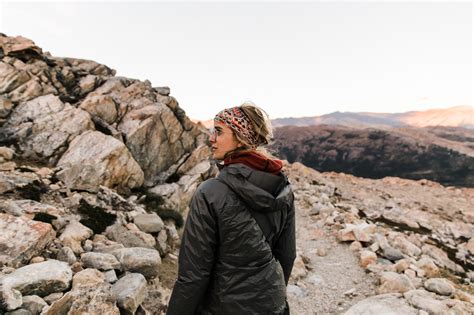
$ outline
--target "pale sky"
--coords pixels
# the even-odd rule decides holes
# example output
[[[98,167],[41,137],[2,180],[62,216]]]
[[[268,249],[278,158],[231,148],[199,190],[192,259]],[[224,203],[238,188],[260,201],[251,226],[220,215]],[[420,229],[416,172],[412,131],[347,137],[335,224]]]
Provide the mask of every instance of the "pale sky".
[[[22,35],[33,40],[39,47],[55,56],[89,59],[102,63],[116,70],[118,75],[142,80],[149,79],[153,86],[169,86],[172,94],[190,118],[209,119],[222,108],[240,105],[243,101],[251,100],[269,113],[271,118],[313,116],[339,111],[401,112],[472,104],[473,3],[469,2],[382,2],[306,2],[292,3],[266,1],[262,2],[140,2],[39,2],[0,1],[0,32],[10,36]]]

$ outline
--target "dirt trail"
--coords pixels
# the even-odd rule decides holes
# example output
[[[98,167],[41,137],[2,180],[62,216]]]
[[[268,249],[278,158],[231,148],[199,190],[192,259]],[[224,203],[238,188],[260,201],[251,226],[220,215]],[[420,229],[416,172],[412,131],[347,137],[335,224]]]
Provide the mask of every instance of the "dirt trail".
[[[328,228],[318,226],[314,216],[309,215],[303,208],[297,211],[297,246],[309,260],[305,265],[310,268],[307,275],[298,281],[290,280],[288,288],[288,299],[292,314],[341,314],[357,302],[369,296],[375,295],[375,278],[366,272],[359,266],[357,257],[347,244],[338,243]]]

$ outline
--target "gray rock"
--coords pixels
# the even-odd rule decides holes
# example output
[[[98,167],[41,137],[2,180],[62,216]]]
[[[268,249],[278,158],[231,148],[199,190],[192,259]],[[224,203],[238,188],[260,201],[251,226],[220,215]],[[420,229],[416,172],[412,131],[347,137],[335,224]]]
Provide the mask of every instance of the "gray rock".
[[[418,315],[418,310],[410,306],[405,300],[401,294],[395,293],[388,294],[383,294],[370,297],[361,301],[360,301],[344,313],[344,315],[413,315]]]
[[[452,283],[448,280],[444,278],[432,278],[425,281],[424,286],[426,290],[442,295],[446,296],[450,296],[454,294],[455,292],[455,288]]]
[[[83,133],[72,141],[67,150],[58,162],[57,166],[63,168],[56,176],[60,179],[70,188],[86,190],[93,192],[97,192],[101,184],[107,187],[138,188],[143,184],[144,175],[143,172],[124,144],[111,136],[108,136],[96,131],[88,131]]]
[[[111,269],[113,270],[110,270],[103,272],[105,279],[108,283],[115,283],[118,279],[115,270]]]
[[[403,253],[399,250],[395,248],[391,247],[384,247],[382,251],[382,256],[392,261],[396,261],[404,258],[404,257]]]
[[[50,260],[22,267],[9,274],[0,280],[4,288],[9,288],[18,290],[24,295],[37,295],[43,297],[49,294],[62,291],[68,288],[72,279],[72,270],[66,263],[55,260]]]
[[[116,298],[118,306],[128,314],[134,314],[138,307],[144,300],[146,296],[147,292],[147,283],[145,278],[142,274],[136,273],[132,273],[126,275],[117,281],[113,286],[112,291]]]
[[[134,217],[134,222],[141,231],[148,233],[154,233],[159,232],[163,229],[164,225],[164,224],[161,218],[155,213],[151,213],[149,214],[140,214]]]
[[[75,254],[79,254],[84,252],[81,243],[93,235],[93,231],[89,228],[77,221],[73,221],[68,224],[63,232],[59,238],[64,245],[71,248]]]
[[[43,250],[55,237],[55,233],[51,225],[47,223],[31,220],[21,217],[17,217],[4,213],[0,213],[0,248],[2,249],[0,253],[0,265],[7,265],[17,268],[27,263],[31,258],[40,254]]]
[[[25,309],[29,310],[33,315],[37,315],[41,313],[44,308],[48,306],[48,304],[40,297],[36,295],[28,295],[30,296],[25,296],[23,297],[23,301],[22,308]]]
[[[67,263],[70,265],[74,264],[77,260],[77,259],[72,249],[71,248],[66,246],[60,249],[57,255],[57,259],[60,261],[62,261]]]
[[[152,235],[138,230],[129,230],[124,226],[120,224],[115,224],[106,228],[107,237],[112,240],[122,244],[126,247],[139,247],[154,248],[156,243],[156,242]]]
[[[148,278],[158,275],[159,271],[159,267],[161,263],[161,258],[158,251],[151,249],[145,248],[136,247],[132,248],[127,248],[116,250],[112,253],[120,262],[124,271],[136,272],[142,274]]]
[[[88,253],[82,254],[81,259],[85,268],[93,268],[106,271],[107,270],[120,269],[120,263],[114,255],[105,253],[90,252]]]

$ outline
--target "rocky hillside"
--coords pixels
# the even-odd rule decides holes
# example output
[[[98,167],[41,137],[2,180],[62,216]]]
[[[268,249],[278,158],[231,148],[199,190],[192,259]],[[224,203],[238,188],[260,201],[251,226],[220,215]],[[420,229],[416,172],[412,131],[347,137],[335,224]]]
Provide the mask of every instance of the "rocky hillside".
[[[320,173],[297,163],[288,166],[287,171],[294,187],[297,206],[297,244],[299,253],[288,289],[289,301],[294,314],[344,314],[348,315],[377,314],[474,314],[474,208],[474,188],[446,188],[437,183],[425,180],[415,181],[389,177],[377,180],[358,178],[350,175],[335,173]]]
[[[474,108],[471,106],[458,106],[444,109],[432,109],[424,111],[413,111],[402,113],[382,113],[360,112],[336,112],[324,115],[311,117],[291,118],[279,118],[272,121],[274,127],[289,126],[308,126],[325,124],[332,125],[338,125],[356,128],[361,128],[374,127],[378,128],[397,127],[420,127],[435,126],[460,127],[474,129]]]
[[[111,314],[158,313],[166,307],[169,290],[162,287],[162,283],[172,282],[166,271],[170,261],[176,260],[175,252],[179,243],[178,227],[182,226],[191,196],[199,183],[213,174],[215,170],[208,160],[207,135],[190,121],[166,87],[152,87],[151,83],[115,76],[114,70],[92,61],[70,58],[58,58],[44,52],[29,39],[0,35],[0,313],[27,314]]]
[[[153,88],[150,83],[114,76],[113,70],[91,61],[52,57],[26,39],[0,36],[0,117],[0,314],[16,315],[97,314],[164,314],[176,275],[180,233],[191,196],[199,183],[215,174],[216,170],[207,159],[206,135],[188,120],[167,88]],[[295,189],[298,255],[288,288],[289,303],[294,314],[474,314],[474,250],[474,189],[447,187],[426,180],[416,181],[393,178],[373,180],[335,173],[320,173],[299,163],[285,165],[285,169]],[[457,137],[447,131],[445,141],[453,141]]]
[[[474,131],[469,129],[442,127],[414,128],[396,128],[384,130],[371,128],[363,129],[356,129],[347,127],[323,125],[319,126],[300,127],[288,126],[275,129],[275,140],[273,148],[279,155],[291,162],[300,162],[319,171],[332,171],[348,173],[361,177],[374,178],[382,178],[386,176],[393,176],[411,179],[428,179],[447,185],[474,187]]]

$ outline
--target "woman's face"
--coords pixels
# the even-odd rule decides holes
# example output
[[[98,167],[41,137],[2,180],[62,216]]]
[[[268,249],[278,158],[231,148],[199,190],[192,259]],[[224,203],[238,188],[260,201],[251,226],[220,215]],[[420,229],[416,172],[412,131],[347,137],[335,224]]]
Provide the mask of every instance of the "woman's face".
[[[231,129],[224,124],[220,122],[214,122],[214,131],[211,135],[210,140],[212,154],[214,159],[219,160],[223,160],[227,152],[234,150],[238,147],[241,146]]]

